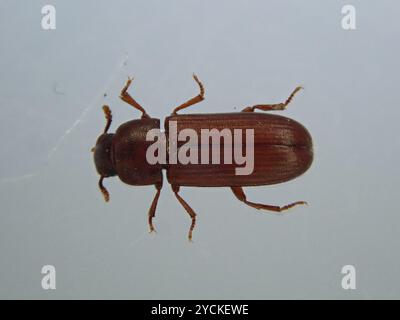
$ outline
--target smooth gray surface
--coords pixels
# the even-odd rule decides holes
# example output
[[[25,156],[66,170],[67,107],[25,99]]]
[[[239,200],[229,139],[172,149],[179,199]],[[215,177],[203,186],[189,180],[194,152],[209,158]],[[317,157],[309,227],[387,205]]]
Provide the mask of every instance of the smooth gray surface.
[[[126,1],[52,1],[57,10],[57,30],[41,30],[41,8],[47,1],[2,1],[0,5],[0,101],[1,105],[0,232],[0,298],[145,298],[232,298],[236,299],[303,298],[400,298],[399,221],[399,153],[398,125],[400,117],[399,94],[399,3],[395,1],[350,1],[357,8],[357,31],[346,31],[341,28],[341,8],[345,1]],[[90,150],[104,125],[101,105],[109,103],[114,113],[113,131],[122,122],[140,115],[117,98],[128,75],[135,75],[135,81],[130,91],[152,116],[163,119],[174,107],[197,93],[197,88],[190,75],[195,71],[206,86],[206,100],[186,112],[230,112],[255,103],[282,102],[298,83],[306,87],[283,114],[301,122],[311,131],[315,145],[315,159],[311,168],[304,176],[283,185],[247,189],[249,200],[281,205],[296,200],[307,200],[311,205],[294,209],[282,217],[260,212],[241,204],[228,189],[182,189],[182,195],[199,215],[192,245],[186,239],[190,220],[165,182],[155,221],[158,234],[147,234],[147,212],[154,194],[154,187],[129,187],[116,178],[105,182],[111,194],[111,203],[105,204],[97,188],[97,178]],[[41,287],[41,267],[47,264],[55,265],[57,272],[57,290],[44,291]],[[357,272],[357,290],[344,291],[341,287],[341,267],[348,264],[355,265]]]

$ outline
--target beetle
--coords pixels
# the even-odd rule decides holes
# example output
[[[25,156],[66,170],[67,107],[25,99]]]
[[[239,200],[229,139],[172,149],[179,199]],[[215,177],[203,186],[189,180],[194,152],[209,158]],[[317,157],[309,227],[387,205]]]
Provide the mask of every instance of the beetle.
[[[284,110],[301,87],[296,87],[284,103],[262,104],[245,107],[241,112],[205,114],[178,114],[179,111],[204,100],[204,86],[195,74],[192,75],[199,87],[199,94],[175,108],[170,116],[165,119],[165,135],[169,135],[171,121],[175,121],[178,133],[187,127],[199,133],[202,128],[252,128],[254,132],[254,170],[249,175],[235,175],[235,164],[202,164],[160,163],[150,164],[146,158],[146,151],[152,143],[145,138],[150,130],[160,129],[160,119],[150,117],[145,110],[127,91],[133,79],[129,78],[121,91],[120,98],[142,113],[141,118],[128,121],[119,126],[115,133],[108,133],[112,120],[111,110],[107,105],[103,106],[106,122],[103,133],[99,136],[93,149],[95,166],[100,177],[98,184],[106,202],[109,201],[109,193],[102,183],[105,178],[118,176],[122,182],[135,186],[155,185],[156,193],[148,212],[148,224],[151,232],[155,231],[153,220],[163,183],[162,170],[166,170],[167,178],[177,199],[192,219],[188,235],[189,241],[192,241],[192,233],[196,223],[196,214],[179,193],[181,187],[229,187],[238,200],[254,208],[277,212],[282,212],[297,205],[306,204],[306,201],[298,201],[282,206],[257,203],[248,200],[242,187],[278,184],[291,180],[301,175],[311,166],[313,159],[313,147],[311,135],[304,126],[292,119],[278,115],[256,112],[256,110],[267,111]],[[197,147],[200,151],[208,146],[199,142]],[[167,145],[167,157],[170,156],[171,145]],[[183,146],[178,144],[177,149]]]

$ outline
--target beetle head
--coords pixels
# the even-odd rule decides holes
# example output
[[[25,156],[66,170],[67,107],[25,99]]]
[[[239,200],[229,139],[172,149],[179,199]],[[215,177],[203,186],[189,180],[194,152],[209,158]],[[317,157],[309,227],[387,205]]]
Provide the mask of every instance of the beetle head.
[[[96,146],[93,148],[94,160],[96,169],[100,176],[109,177],[117,175],[112,160],[112,139],[114,134],[105,133],[99,136],[96,142]]]
[[[106,121],[106,125],[103,133],[98,138],[95,146],[90,150],[93,152],[96,169],[100,177],[99,183],[99,187],[104,197],[105,201],[109,201],[109,194],[107,190],[103,185],[103,179],[109,177],[116,176],[116,171],[112,159],[113,155],[112,148],[112,141],[114,134],[107,133],[108,130],[111,124],[112,118],[111,111],[108,106],[103,106],[103,110],[105,115]]]

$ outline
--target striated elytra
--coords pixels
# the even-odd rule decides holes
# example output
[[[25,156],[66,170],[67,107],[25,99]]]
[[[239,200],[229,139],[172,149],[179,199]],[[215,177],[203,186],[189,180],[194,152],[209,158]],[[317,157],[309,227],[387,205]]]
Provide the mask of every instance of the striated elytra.
[[[257,110],[267,111],[274,110],[284,110],[301,87],[297,87],[284,103],[256,105],[244,108],[241,112],[232,113],[198,114],[180,114],[176,112],[204,100],[204,87],[197,77],[192,75],[200,88],[201,93],[174,109],[171,115],[164,120],[166,162],[149,163],[147,151],[154,142],[145,138],[151,130],[160,130],[160,120],[150,117],[141,105],[132,98],[127,91],[133,79],[128,80],[120,95],[122,100],[142,112],[141,118],[129,121],[121,125],[114,134],[108,132],[112,119],[111,111],[108,106],[102,106],[106,119],[104,133],[99,136],[93,149],[95,166],[100,177],[99,187],[107,202],[110,194],[103,185],[103,179],[117,175],[124,183],[135,186],[154,185],[157,191],[148,213],[150,232],[155,231],[152,220],[154,216],[163,182],[162,169],[166,170],[168,180],[176,197],[192,219],[188,237],[192,240],[192,234],[196,221],[196,214],[180,195],[179,190],[181,186],[200,187],[230,187],[234,194],[239,200],[252,207],[277,212],[281,212],[297,205],[307,203],[301,200],[284,206],[267,205],[248,201],[242,187],[268,185],[282,183],[293,179],[307,171],[313,160],[312,138],[304,126],[292,119],[282,116],[253,112]],[[225,156],[233,154],[240,156],[248,140],[242,139],[241,131],[252,132],[252,148],[247,156],[251,156],[251,170],[244,174],[238,174],[238,163]],[[204,130],[211,130],[210,140],[196,139],[190,143],[183,139],[178,139],[175,146],[171,141],[172,129],[175,135],[190,133],[201,135]],[[180,155],[181,147],[189,148],[195,160],[206,153],[206,161],[191,161],[183,163],[179,161],[171,161],[176,154]],[[216,150],[226,162],[215,163],[211,156]],[[221,144],[213,145],[213,135],[222,133],[227,133],[229,139],[220,134],[216,140]],[[232,141],[232,137],[241,139]],[[235,133],[229,137],[230,131]],[[240,148],[236,154],[235,148]],[[231,143],[225,145],[226,140]],[[186,151],[181,154],[186,155]]]

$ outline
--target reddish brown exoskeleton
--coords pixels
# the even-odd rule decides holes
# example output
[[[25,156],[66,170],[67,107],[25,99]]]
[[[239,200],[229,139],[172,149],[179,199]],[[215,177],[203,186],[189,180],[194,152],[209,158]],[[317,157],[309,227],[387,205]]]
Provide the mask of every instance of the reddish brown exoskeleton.
[[[150,232],[155,230],[152,222],[156,209],[163,181],[162,170],[166,170],[168,180],[176,197],[192,219],[188,237],[191,241],[196,219],[196,214],[193,210],[179,194],[180,186],[203,187],[230,187],[235,196],[241,201],[252,207],[277,212],[281,212],[299,204],[305,204],[305,201],[298,201],[281,207],[248,201],[243,190],[244,186],[256,186],[276,184],[292,180],[305,172],[310,166],[313,160],[312,138],[306,128],[292,119],[281,116],[253,112],[257,110],[267,111],[274,110],[284,110],[301,87],[297,87],[284,103],[256,105],[244,108],[242,112],[232,113],[206,114],[178,114],[177,112],[199,102],[204,99],[204,86],[194,74],[194,79],[200,87],[200,93],[196,96],[174,109],[171,115],[166,118],[164,126],[167,144],[170,131],[170,123],[175,123],[177,133],[189,128],[200,134],[203,128],[214,128],[218,130],[229,129],[254,129],[254,167],[251,174],[245,175],[237,175],[235,170],[238,166],[234,163],[217,164],[213,163],[202,164],[160,163],[150,164],[146,158],[146,151],[153,142],[146,140],[147,133],[153,129],[160,129],[160,120],[150,117],[141,105],[132,98],[127,91],[133,79],[128,80],[121,92],[121,99],[143,113],[141,118],[129,121],[119,126],[114,134],[108,132],[112,119],[111,111],[108,106],[103,106],[104,111],[107,122],[103,133],[98,137],[96,145],[93,149],[96,168],[100,176],[99,187],[107,202],[110,194],[103,185],[103,179],[117,175],[124,183],[137,186],[154,185],[157,191],[148,213],[148,220]],[[200,140],[196,146],[200,154],[203,148],[210,147]],[[181,148],[185,141],[178,141],[177,149]],[[167,145],[167,159],[172,146]]]

